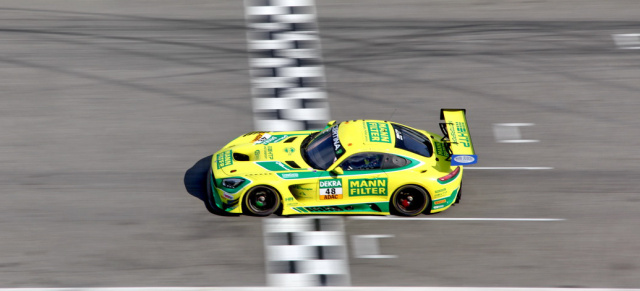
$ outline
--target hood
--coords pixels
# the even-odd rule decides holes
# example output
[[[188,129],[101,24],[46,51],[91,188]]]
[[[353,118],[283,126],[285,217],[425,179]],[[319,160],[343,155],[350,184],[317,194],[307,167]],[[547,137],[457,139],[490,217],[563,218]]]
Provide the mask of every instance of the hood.
[[[301,156],[300,150],[301,144],[307,136],[313,132],[306,131],[304,132],[252,132],[239,137],[230,143],[217,153],[213,164],[217,164],[217,168],[223,170],[226,174],[235,176],[253,172],[272,171],[284,171],[306,169],[309,167]]]

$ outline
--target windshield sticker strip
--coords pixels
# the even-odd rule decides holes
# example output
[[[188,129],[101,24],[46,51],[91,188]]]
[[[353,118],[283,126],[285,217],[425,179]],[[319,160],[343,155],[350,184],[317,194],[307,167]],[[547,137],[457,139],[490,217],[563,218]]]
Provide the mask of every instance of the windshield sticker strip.
[[[336,125],[331,128],[333,142],[334,150],[336,155],[336,159],[341,157],[344,153],[344,149],[341,144],[339,140],[338,131],[338,126],[340,125]]]

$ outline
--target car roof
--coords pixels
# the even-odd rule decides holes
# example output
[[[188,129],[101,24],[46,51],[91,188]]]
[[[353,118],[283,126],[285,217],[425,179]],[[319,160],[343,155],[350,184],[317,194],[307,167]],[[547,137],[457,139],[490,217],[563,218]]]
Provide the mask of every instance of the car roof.
[[[339,125],[339,129],[338,133],[340,141],[343,147],[349,152],[365,150],[372,150],[385,152],[394,149],[396,140],[392,125],[390,122],[379,120],[351,120],[342,122]]]

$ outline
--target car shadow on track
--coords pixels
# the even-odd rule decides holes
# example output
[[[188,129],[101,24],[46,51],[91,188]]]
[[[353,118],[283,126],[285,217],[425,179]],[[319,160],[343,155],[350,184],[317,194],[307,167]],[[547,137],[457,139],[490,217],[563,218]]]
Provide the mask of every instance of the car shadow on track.
[[[202,158],[186,171],[184,178],[184,184],[186,189],[188,193],[197,198],[201,200],[204,204],[207,210],[212,213],[217,215],[224,216],[237,216],[237,214],[231,214],[209,206],[207,202],[207,197],[206,180],[207,176],[211,163],[212,155]]]

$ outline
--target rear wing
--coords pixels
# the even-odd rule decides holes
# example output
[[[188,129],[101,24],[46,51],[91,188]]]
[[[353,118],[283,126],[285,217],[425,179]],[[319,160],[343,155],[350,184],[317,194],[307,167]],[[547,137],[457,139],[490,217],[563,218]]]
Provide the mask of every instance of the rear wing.
[[[477,163],[477,157],[471,139],[466,117],[466,109],[441,109],[440,119],[445,121],[444,123],[440,123],[440,127],[443,133],[443,136],[442,140],[450,155],[451,165],[468,165]]]

